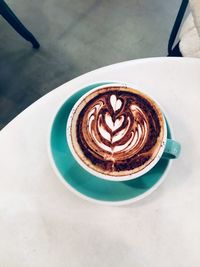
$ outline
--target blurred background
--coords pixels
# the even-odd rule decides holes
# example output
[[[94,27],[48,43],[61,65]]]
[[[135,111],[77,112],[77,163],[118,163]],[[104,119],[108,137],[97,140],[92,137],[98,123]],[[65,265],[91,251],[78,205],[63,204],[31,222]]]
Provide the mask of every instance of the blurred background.
[[[29,43],[13,30],[9,24],[0,16],[0,129],[4,127],[8,122],[24,109],[43,95],[60,85],[84,73],[103,66],[123,61],[139,58],[165,56],[167,55],[167,46],[169,35],[180,5],[180,0],[88,0],[36,0],[32,1],[18,0],[8,0],[6,2],[16,15],[38,40],[41,46],[39,50],[34,50]]]

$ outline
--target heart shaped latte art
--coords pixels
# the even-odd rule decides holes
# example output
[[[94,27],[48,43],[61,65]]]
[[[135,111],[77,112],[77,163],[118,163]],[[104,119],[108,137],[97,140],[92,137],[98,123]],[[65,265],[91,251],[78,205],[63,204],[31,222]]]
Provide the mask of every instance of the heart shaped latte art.
[[[85,138],[91,141],[91,146],[94,150],[98,150],[100,154],[102,154],[113,161],[118,160],[124,157],[124,153],[130,153],[134,154],[141,149],[144,144],[147,137],[148,126],[148,122],[145,115],[139,107],[135,105],[131,105],[127,111],[123,106],[124,100],[119,98],[115,94],[111,94],[107,101],[103,102],[104,101],[100,100],[95,103],[86,117],[87,121],[87,132],[85,132]]]
[[[82,110],[79,115],[77,122],[77,134],[78,142],[85,156],[95,165],[110,172],[115,171],[128,170],[140,164],[149,158],[151,149],[155,144],[160,131],[159,121],[155,111],[149,102],[136,94],[130,92],[115,90],[110,90],[105,93],[99,94],[89,101]]]

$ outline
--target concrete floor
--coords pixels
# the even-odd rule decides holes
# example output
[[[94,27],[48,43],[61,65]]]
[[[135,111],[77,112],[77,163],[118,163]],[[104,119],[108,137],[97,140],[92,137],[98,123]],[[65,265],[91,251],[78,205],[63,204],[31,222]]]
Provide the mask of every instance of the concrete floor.
[[[77,76],[94,69],[117,62],[138,58],[161,56],[165,56],[167,52],[167,41],[176,15],[180,4],[180,0],[170,0],[166,1],[162,0],[103,0],[36,0],[32,1],[18,0],[9,0],[7,3],[26,26],[35,36],[39,40],[41,47],[39,51],[34,51],[29,44],[16,33],[2,17],[0,17],[0,128],[4,127],[9,121],[33,102],[51,90]]]

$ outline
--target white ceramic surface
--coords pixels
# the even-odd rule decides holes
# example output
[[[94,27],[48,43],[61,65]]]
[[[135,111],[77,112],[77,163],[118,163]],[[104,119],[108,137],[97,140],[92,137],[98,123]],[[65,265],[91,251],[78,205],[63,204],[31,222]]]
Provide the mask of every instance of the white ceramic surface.
[[[122,266],[131,267],[178,267],[200,267],[200,256],[199,252],[200,242],[200,170],[199,166],[200,150],[199,134],[200,130],[199,122],[200,107],[199,103],[200,95],[200,59],[172,58],[153,58],[126,62],[109,66],[83,75],[59,87],[36,102],[17,117],[0,132],[0,262],[0,266],[19,267],[35,266],[64,267]],[[46,147],[49,123],[60,105],[72,92],[90,83],[107,80],[117,80],[133,83],[136,88],[145,88],[147,94],[158,100],[167,112],[174,129],[174,136],[182,145],[181,157],[172,165],[164,182],[157,191],[138,203],[124,207],[111,207],[99,206],[80,199],[65,188],[55,175],[50,165],[47,154]]]

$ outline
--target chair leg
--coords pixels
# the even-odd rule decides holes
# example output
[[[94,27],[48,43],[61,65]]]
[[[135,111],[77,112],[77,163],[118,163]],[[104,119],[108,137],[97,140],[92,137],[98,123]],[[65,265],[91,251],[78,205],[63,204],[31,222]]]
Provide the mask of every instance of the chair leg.
[[[168,54],[168,57],[182,57],[181,50],[180,52],[179,45],[179,41],[173,48],[170,52],[170,54]]]
[[[3,0],[0,0],[0,13],[9,24],[20,34],[23,38],[32,43],[33,48],[37,49],[41,46],[40,45],[31,32],[29,32],[21,22],[12,11],[8,6]]]
[[[185,13],[188,5],[188,0],[182,0],[181,6],[180,7],[176,18],[171,32],[170,35],[168,43],[168,56],[172,56],[170,55],[173,54],[173,49],[176,38],[180,27]],[[176,46],[176,48],[175,51],[177,48]]]

